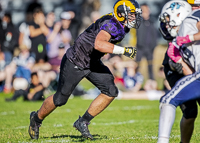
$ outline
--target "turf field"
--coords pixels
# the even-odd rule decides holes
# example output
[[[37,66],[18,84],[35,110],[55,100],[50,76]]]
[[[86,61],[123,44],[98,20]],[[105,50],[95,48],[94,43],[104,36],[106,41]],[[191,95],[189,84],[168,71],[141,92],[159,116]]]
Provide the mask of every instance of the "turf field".
[[[28,143],[32,142],[49,143],[79,142],[83,142],[88,143],[88,142],[103,143],[156,143],[157,139],[158,126],[159,112],[159,105],[158,101],[124,100],[114,100],[108,108],[94,119],[92,121],[89,127],[91,133],[94,137],[94,140],[91,141],[81,137],[80,133],[72,127],[74,122],[78,117],[78,116],[83,114],[88,107],[92,100],[84,100],[79,97],[76,97],[72,99],[69,99],[68,104],[58,108],[44,120],[42,127],[40,129],[40,136],[39,140],[31,140],[27,132],[29,123],[29,113],[34,110],[38,110],[42,103],[43,102],[26,102],[22,101],[22,98],[17,100],[16,102],[5,102],[3,98],[11,96],[9,95],[0,94],[0,143]],[[174,143],[178,143],[180,138],[179,129],[179,122],[181,117],[181,113],[179,107],[177,110],[177,114],[170,141]],[[197,118],[195,130],[192,139],[191,143],[200,143],[200,138],[199,134],[200,132],[200,122],[198,118]]]

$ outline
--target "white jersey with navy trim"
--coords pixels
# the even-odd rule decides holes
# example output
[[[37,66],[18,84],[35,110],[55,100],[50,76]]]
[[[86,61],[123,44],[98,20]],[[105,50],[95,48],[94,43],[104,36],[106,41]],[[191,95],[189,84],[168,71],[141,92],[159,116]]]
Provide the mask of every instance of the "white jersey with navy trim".
[[[198,42],[193,42],[186,44],[187,48],[191,51],[194,56],[193,62],[194,62],[193,66],[195,70],[195,73],[185,76],[177,82],[170,92],[169,92],[162,97],[160,101],[162,107],[162,104],[171,104],[175,106],[176,107],[187,101],[196,99],[200,99],[200,89],[199,91],[200,83],[200,41],[196,41]],[[197,22],[199,22],[200,20],[200,10],[195,10],[184,20],[180,27],[178,34],[178,36],[184,36],[198,33],[199,32],[196,26]],[[174,40],[173,43],[175,42]]]
[[[200,20],[200,10],[194,10],[182,23],[179,30],[178,35],[179,36],[183,37],[183,36],[185,37],[187,35],[192,35],[198,33],[199,31],[196,25]],[[196,41],[198,42],[193,42],[186,44],[187,48],[193,53],[194,57],[194,58],[191,59],[190,62],[192,66],[195,70],[195,71],[199,71],[200,69],[200,41]]]
[[[160,102],[160,109],[161,109],[159,121],[159,132],[158,143],[160,143],[164,141],[168,143],[169,139],[173,123],[174,123],[176,111],[176,107],[188,101],[193,100],[200,99],[200,89],[199,91],[200,83],[200,66],[199,68],[200,62],[200,44],[197,42],[192,42],[185,45],[183,45],[180,50],[183,58],[190,65],[192,65],[195,70],[196,71],[192,74],[185,76],[179,80],[178,81],[168,93],[161,97]],[[200,10],[195,10],[185,19],[180,27],[178,35],[182,37],[188,35],[195,34],[199,32],[196,26],[197,22],[199,22],[200,18]],[[173,41],[173,44],[176,43],[176,41]],[[175,47],[179,48],[178,46]]]
[[[162,104],[171,104],[175,106],[176,107],[190,100],[199,99],[200,97],[200,89],[199,91],[200,83],[200,71],[198,71],[193,74],[185,76],[177,82],[173,88],[168,93],[161,97],[160,102]],[[162,106],[161,104],[160,106]]]

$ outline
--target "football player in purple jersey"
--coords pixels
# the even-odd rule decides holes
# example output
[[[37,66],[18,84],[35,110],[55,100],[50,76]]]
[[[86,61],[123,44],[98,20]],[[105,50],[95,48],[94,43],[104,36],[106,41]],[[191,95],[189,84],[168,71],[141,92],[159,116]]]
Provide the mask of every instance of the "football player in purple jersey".
[[[43,103],[41,107],[37,112],[33,111],[30,115],[30,119],[29,134],[32,139],[39,139],[39,128],[44,118],[50,114],[54,110],[58,107],[66,104],[72,92],[78,83],[84,78],[88,79],[92,83],[102,92],[90,105],[83,116],[78,118],[75,122],[73,126],[81,133],[83,137],[93,139],[93,137],[90,133],[88,129],[88,125],[91,120],[105,109],[118,95],[118,90],[114,83],[114,77],[108,68],[102,63],[100,59],[105,53],[122,54],[132,59],[136,56],[136,49],[132,47],[122,47],[115,44],[120,43],[122,40],[129,31],[130,28],[139,28],[141,17],[142,12],[139,5],[137,1],[133,0],[117,0],[114,5],[114,9],[113,13],[108,14],[102,17],[92,24],[82,33],[78,37],[75,41],[73,45],[68,49],[62,60],[60,70],[60,77],[58,86],[57,90],[55,94],[48,97]]]

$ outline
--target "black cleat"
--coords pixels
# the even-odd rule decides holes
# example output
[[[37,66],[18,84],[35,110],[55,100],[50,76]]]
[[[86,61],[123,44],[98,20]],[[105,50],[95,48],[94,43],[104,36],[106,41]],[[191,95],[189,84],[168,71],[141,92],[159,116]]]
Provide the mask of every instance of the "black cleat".
[[[34,115],[37,113],[34,111],[32,112],[31,112],[30,116],[30,120],[29,131],[28,129],[29,134],[32,139],[38,139],[39,137],[39,130],[40,124],[37,124],[34,119]]]
[[[88,139],[88,138],[92,140],[93,138],[93,137],[90,133],[88,129],[88,127],[89,123],[85,121],[80,121],[80,117],[81,118],[79,115],[79,119],[75,121],[74,125],[72,126],[75,127],[80,133],[81,131],[82,136]]]

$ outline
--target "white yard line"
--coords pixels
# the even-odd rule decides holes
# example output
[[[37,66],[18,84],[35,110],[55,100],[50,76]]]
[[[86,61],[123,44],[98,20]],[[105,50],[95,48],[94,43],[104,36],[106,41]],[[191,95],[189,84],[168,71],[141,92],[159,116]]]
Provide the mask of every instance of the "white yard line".
[[[148,110],[154,108],[154,106],[125,106],[123,107],[109,107],[105,110],[111,111],[119,109],[124,110]]]
[[[137,121],[137,123],[140,122],[158,122],[158,120],[130,120],[128,121],[115,122],[103,123],[97,123],[93,122],[90,124],[95,125],[107,125],[105,126],[115,125],[128,124],[136,123]]]
[[[11,115],[15,114],[15,111],[9,111],[7,112],[0,112],[0,115],[4,115],[2,116],[9,115],[13,114]]]

